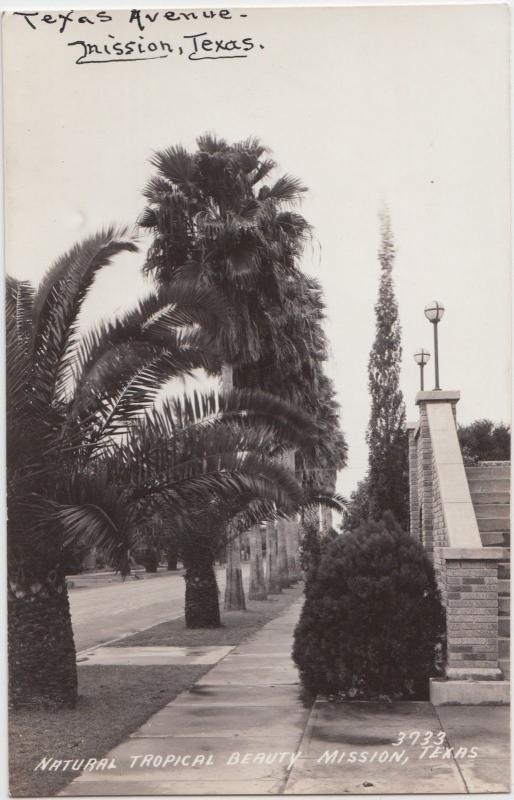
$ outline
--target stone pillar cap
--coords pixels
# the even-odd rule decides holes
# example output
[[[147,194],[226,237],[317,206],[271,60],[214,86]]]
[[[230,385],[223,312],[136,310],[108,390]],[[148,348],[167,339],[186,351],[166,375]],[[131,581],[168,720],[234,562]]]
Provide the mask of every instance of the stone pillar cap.
[[[460,391],[454,390],[433,390],[431,391],[421,391],[416,394],[415,400],[416,406],[421,403],[438,402],[458,402],[460,399]]]

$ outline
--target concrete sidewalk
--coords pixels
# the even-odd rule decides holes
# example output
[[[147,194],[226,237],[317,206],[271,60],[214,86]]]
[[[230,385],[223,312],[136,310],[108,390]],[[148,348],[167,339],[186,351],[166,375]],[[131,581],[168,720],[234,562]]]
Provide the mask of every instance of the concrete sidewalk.
[[[293,632],[302,605],[300,600],[241,645],[234,648],[189,691],[184,692],[106,756],[102,762],[80,776],[60,793],[64,796],[132,795],[347,794],[509,792],[509,709],[504,707],[446,707],[435,710],[429,703],[315,703],[313,708],[305,708],[300,701],[298,675],[290,657]]]

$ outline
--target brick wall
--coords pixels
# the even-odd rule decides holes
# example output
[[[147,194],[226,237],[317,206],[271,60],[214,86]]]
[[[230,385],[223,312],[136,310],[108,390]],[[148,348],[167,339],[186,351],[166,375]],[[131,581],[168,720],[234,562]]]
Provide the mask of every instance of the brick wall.
[[[426,405],[422,404],[420,408],[420,416],[417,453],[417,484],[419,525],[421,534],[421,539],[429,557],[433,561],[433,472],[432,468],[433,458],[427,414]]]
[[[448,546],[448,536],[444,517],[444,513],[436,470],[435,460],[432,456],[432,529],[433,551],[433,562],[439,587],[443,598],[443,602],[446,602],[445,561],[442,551],[442,549]]]
[[[420,541],[421,537],[419,522],[419,507],[418,490],[417,473],[418,469],[417,462],[417,451],[418,429],[416,425],[410,424],[408,427],[408,444],[409,482],[409,501],[410,523],[410,534]]]
[[[499,674],[498,613],[498,570],[499,548],[484,548],[472,529],[477,526],[475,517],[466,516],[464,505],[471,506],[471,498],[467,501],[465,495],[470,493],[466,482],[462,485],[463,465],[455,471],[460,451],[455,439],[455,430],[440,405],[436,414],[433,406],[427,411],[429,402],[450,402],[453,422],[456,422],[456,392],[447,398],[418,396],[419,424],[409,426],[409,485],[411,534],[420,539],[433,563],[446,612],[447,628],[447,678],[497,678]],[[429,415],[434,437],[432,445]]]
[[[461,559],[446,561],[446,572],[447,594],[446,599],[448,647],[448,669],[479,668],[495,669],[498,665],[498,593],[497,562],[489,560],[470,560]]]

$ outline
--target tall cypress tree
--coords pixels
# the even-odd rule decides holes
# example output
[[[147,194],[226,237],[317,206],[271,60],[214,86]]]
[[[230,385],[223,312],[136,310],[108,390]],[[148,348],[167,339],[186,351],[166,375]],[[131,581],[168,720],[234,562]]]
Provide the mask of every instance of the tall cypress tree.
[[[381,269],[378,300],[375,306],[376,322],[376,337],[370,353],[368,368],[368,383],[371,400],[371,411],[366,440],[369,447],[367,485],[370,517],[379,519],[387,509],[392,512],[402,527],[408,528],[408,462],[404,399],[399,384],[402,349],[401,344],[401,331],[392,275],[395,256],[395,250],[389,215],[385,211],[381,217],[381,244],[378,255]]]

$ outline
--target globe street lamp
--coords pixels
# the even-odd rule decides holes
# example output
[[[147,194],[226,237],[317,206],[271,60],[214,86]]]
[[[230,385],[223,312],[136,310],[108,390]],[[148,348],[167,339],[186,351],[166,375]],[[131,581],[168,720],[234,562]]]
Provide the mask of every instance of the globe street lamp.
[[[416,363],[420,366],[420,390],[423,391],[424,389],[424,367],[428,362],[430,358],[430,353],[421,348],[414,354],[414,359]]]
[[[442,318],[445,310],[443,305],[437,301],[433,301],[425,307],[424,312],[427,319],[433,324],[434,330],[434,353],[435,375],[435,385],[434,390],[440,390],[439,381],[438,345],[437,325]]]

